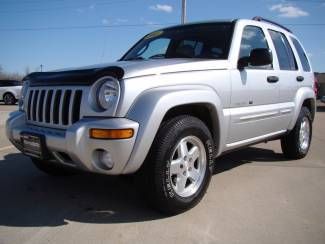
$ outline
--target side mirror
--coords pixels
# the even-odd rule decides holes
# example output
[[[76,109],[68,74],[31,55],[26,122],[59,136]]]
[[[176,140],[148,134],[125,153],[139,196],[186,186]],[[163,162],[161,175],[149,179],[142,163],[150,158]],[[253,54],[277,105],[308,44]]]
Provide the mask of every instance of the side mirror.
[[[250,65],[255,66],[260,66],[271,65],[273,60],[272,55],[269,49],[259,48],[257,49],[253,49],[250,54],[249,61]]]
[[[254,49],[250,52],[250,56],[241,58],[238,61],[238,69],[241,70],[248,66],[248,65],[255,66],[260,66],[271,65],[273,61],[273,59],[271,51],[268,49],[260,48],[256,48],[258,49]]]

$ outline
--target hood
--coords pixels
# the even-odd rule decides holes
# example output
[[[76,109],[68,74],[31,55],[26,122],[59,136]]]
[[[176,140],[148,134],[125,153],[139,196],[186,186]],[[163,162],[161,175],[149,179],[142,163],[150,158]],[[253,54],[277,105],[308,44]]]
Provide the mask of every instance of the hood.
[[[95,81],[104,76],[112,76],[118,79],[127,79],[137,77],[155,75],[172,73],[194,71],[228,69],[228,60],[209,60],[187,59],[150,59],[152,60],[122,61],[110,63],[94,65],[77,68],[63,69],[50,72],[38,72],[32,73],[24,78],[24,80],[29,80],[32,85],[48,85],[49,83],[57,85],[69,85],[77,83],[83,85],[93,84]]]

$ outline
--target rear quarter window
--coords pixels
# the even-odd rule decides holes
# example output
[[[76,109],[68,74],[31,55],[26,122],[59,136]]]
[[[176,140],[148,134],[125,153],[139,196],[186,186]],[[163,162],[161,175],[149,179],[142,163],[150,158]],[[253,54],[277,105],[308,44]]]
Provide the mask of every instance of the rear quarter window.
[[[306,54],[303,49],[299,42],[294,38],[292,36],[291,39],[297,52],[302,65],[304,71],[306,72],[310,72],[311,70],[311,68],[307,58]]]

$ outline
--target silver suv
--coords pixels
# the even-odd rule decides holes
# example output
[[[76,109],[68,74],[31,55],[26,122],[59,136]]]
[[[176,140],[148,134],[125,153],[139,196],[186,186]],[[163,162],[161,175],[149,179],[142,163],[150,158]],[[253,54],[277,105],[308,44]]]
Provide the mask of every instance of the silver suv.
[[[7,105],[15,105],[18,100],[19,99],[22,87],[22,82],[13,80],[0,80],[0,101],[2,101]]]
[[[252,20],[239,20],[188,24],[162,29],[148,34],[137,43],[117,62],[108,64],[54,72],[34,73],[26,76],[19,111],[11,114],[6,125],[8,138],[17,148],[30,157],[36,166],[44,172],[54,175],[71,173],[73,168],[109,175],[136,174],[136,182],[155,209],[171,214],[182,212],[196,205],[204,195],[209,184],[215,158],[232,150],[264,141],[280,139],[284,155],[292,160],[305,157],[309,149],[312,136],[312,124],[315,114],[314,76],[306,54],[296,36],[289,30],[273,22],[258,18]]]

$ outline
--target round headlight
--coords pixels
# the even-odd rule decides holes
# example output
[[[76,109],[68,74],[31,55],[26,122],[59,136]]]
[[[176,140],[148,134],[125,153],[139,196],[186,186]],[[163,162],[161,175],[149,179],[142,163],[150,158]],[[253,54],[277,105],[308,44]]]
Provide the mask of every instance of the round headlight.
[[[114,79],[108,78],[109,79],[105,79],[98,88],[97,93],[98,100],[98,104],[101,108],[106,110],[110,108],[110,106],[115,105],[119,97],[120,92],[120,88],[119,83],[118,81]]]
[[[23,110],[24,102],[24,100],[27,94],[27,92],[29,85],[29,81],[27,80],[25,81],[24,81],[20,96],[19,101],[19,110]]]

